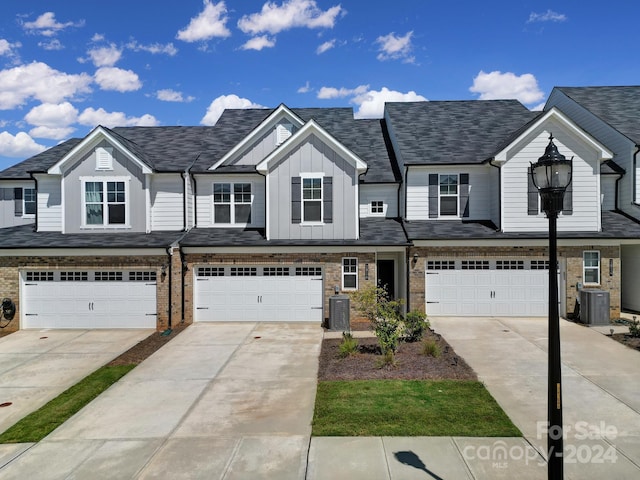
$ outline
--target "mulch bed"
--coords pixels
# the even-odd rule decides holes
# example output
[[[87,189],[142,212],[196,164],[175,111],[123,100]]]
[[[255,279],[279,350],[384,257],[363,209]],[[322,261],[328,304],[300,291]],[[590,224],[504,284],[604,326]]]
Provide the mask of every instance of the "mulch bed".
[[[177,326],[173,326],[171,334],[163,336],[162,332],[155,332],[117,357],[107,364],[107,366],[136,365],[140,363],[160,348],[178,335],[187,326],[183,324],[178,324]]]
[[[364,380],[387,379],[425,380],[448,379],[477,380],[476,374],[466,362],[456,354],[452,347],[439,335],[429,330],[425,335],[423,340],[435,340],[441,348],[441,355],[436,358],[422,354],[423,342],[402,343],[396,355],[397,365],[380,367],[382,356],[375,338],[362,338],[358,339],[359,346],[358,353],[344,358],[339,357],[339,346],[342,339],[323,339],[320,356],[318,379],[322,381],[339,380]]]
[[[630,348],[640,351],[640,337],[633,337],[626,333],[616,333],[610,336],[615,340],[625,345]]]

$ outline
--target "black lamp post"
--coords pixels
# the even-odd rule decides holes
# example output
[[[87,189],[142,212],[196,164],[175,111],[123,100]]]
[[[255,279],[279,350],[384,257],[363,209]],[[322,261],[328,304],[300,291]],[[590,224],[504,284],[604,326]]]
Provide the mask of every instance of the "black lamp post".
[[[550,134],[548,145],[543,156],[539,158],[537,162],[531,164],[531,173],[533,181],[540,194],[543,210],[549,220],[549,288],[548,323],[548,428],[547,432],[548,480],[563,479],[563,440],[561,382],[561,365],[557,273],[557,220],[558,214],[562,209],[565,191],[571,181],[572,173],[572,160],[567,160],[565,156],[559,153]]]

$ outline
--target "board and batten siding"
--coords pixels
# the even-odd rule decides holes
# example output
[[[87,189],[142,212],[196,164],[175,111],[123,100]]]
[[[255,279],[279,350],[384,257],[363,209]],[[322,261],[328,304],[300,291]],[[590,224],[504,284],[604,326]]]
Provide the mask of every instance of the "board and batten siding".
[[[147,207],[144,176],[139,165],[134,162],[113,147],[113,170],[96,170],[96,154],[94,149],[88,152],[63,173],[64,215],[64,233],[77,233],[98,230],[125,230],[129,232],[145,233],[147,229]],[[114,177],[128,179],[128,197],[126,201],[126,208],[128,209],[129,223],[127,227],[117,227],[107,226],[82,228],[83,213],[82,209],[84,204],[81,177],[103,178],[107,181]],[[96,146],[111,147],[106,141],[102,141]]]
[[[546,109],[556,106],[560,110],[571,118],[571,120],[614,153],[613,161],[625,170],[627,174],[619,181],[619,208],[627,213],[638,216],[638,209],[632,202],[640,203],[640,188],[637,188],[635,201],[633,197],[633,175],[633,157],[636,149],[633,142],[576,102],[557,89],[554,89],[547,102]],[[640,170],[634,173],[640,181]],[[640,187],[640,183],[636,184]]]
[[[569,159],[573,157],[572,185],[573,213],[569,215],[560,214],[557,225],[558,231],[577,231],[594,232],[600,230],[600,162],[596,151],[569,133],[558,122],[550,122],[543,128],[539,128],[516,146],[509,153],[508,159],[502,168],[502,207],[503,211],[502,230],[508,232],[548,231],[548,220],[543,212],[536,215],[528,215],[528,170],[531,162],[536,162],[544,152],[549,142],[549,131],[553,132],[555,145],[560,153]]]
[[[23,200],[15,200],[15,189],[18,188],[22,189],[27,188],[35,188],[34,181],[19,181],[14,180],[10,181],[0,181],[0,228],[31,224],[35,222],[35,215],[24,216],[22,206],[17,210],[16,202],[23,202]]]
[[[37,200],[37,231],[49,231],[62,232],[62,206],[61,175],[35,175],[38,183]]]
[[[626,309],[634,311],[640,311],[640,245],[621,245],[621,305],[622,309]]]
[[[344,159],[315,135],[309,135],[285,157],[272,166],[267,176],[268,212],[268,223],[267,234],[269,239],[311,239],[315,240],[356,239],[358,235],[358,179],[355,167]],[[302,223],[296,224],[292,223],[291,193],[291,182],[293,177],[299,177],[301,173],[310,174],[321,174],[327,177],[332,177],[332,193],[333,215],[332,223],[306,225]]]
[[[152,176],[151,181],[151,231],[169,231],[182,230],[184,227],[184,218],[183,197],[184,182],[181,174],[162,174]]]
[[[398,184],[361,184],[359,188],[360,190],[360,218],[373,217],[379,217],[383,216],[389,218],[394,218],[398,217]],[[384,204],[384,214],[371,214],[371,201],[382,201]]]
[[[263,228],[265,225],[265,182],[264,177],[258,174],[229,175],[195,175],[194,180],[196,183],[196,205],[197,227],[202,228],[207,228],[219,226],[224,227],[234,226],[229,224],[220,225],[214,224],[213,211],[213,183],[251,183],[252,190],[251,221],[250,227],[255,228]]]
[[[281,124],[290,124],[291,122],[285,120],[277,123],[270,129],[257,139],[240,153],[234,157],[225,162],[225,165],[256,165],[269,155],[272,151],[276,149],[278,145],[277,127]],[[295,133],[295,128],[294,126],[291,133]]]
[[[469,217],[464,218],[470,220],[485,220],[491,217],[491,187],[490,183],[491,177],[489,169],[496,169],[487,165],[476,166],[472,165],[466,166],[457,165],[453,166],[440,165],[431,167],[413,166],[408,169],[406,177],[406,220],[429,220],[429,174],[458,174],[465,173],[469,174]]]

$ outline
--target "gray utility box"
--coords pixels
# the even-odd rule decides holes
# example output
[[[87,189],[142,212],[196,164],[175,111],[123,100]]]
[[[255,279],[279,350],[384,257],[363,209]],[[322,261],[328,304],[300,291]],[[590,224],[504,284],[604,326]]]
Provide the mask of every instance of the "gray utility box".
[[[582,323],[589,325],[608,325],[610,322],[610,294],[606,291],[595,289],[584,289],[580,291],[580,319]]]
[[[350,298],[345,295],[334,295],[329,298],[329,309],[330,313],[328,325],[328,329],[334,331],[350,331]]]

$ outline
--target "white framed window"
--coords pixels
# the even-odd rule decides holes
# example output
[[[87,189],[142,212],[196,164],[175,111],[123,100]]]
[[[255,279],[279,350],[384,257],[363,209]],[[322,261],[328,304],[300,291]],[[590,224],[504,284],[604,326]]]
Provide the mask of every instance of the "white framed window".
[[[319,177],[302,177],[302,223],[318,223],[322,222],[323,216],[323,191],[322,193],[323,178],[318,176]]]
[[[129,227],[128,187],[129,183],[128,178],[108,178],[81,178],[82,184],[83,213],[82,224],[85,227]]]
[[[113,170],[113,147],[96,147],[95,151],[96,159],[96,170],[103,171],[108,171]]]
[[[342,290],[357,290],[358,286],[358,259],[354,257],[346,257],[342,259]]]
[[[36,212],[37,205],[36,200],[36,190],[33,188],[23,188],[23,217],[30,217],[35,216]]]
[[[588,285],[600,284],[600,251],[583,251],[583,284]]]
[[[457,174],[439,174],[439,216],[458,216],[459,192],[459,179]]]
[[[246,225],[251,224],[252,183],[213,183],[213,222],[216,224],[235,224]]]
[[[370,206],[370,213],[374,215],[383,215],[384,213],[384,202],[375,200],[376,201],[371,201]]]

